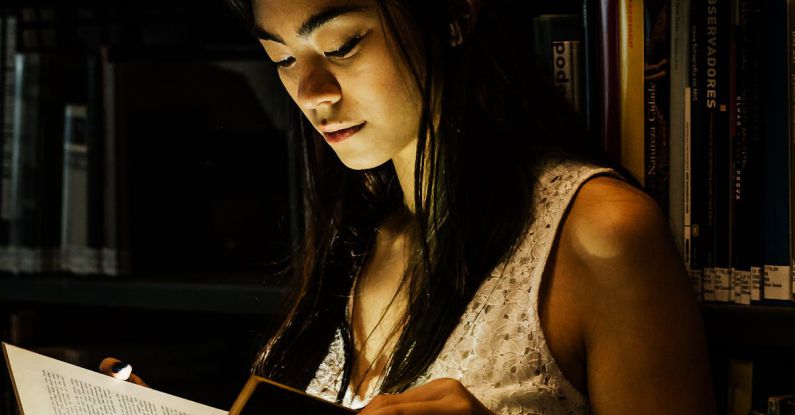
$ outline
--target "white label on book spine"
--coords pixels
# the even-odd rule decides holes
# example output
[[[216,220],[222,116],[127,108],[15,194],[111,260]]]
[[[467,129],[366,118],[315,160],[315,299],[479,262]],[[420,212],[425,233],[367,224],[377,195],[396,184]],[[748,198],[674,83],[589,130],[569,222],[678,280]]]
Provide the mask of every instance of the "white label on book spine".
[[[721,302],[731,302],[731,292],[732,288],[731,275],[728,268],[714,268],[714,284],[715,300]]]
[[[749,271],[745,271],[732,269],[732,283],[734,290],[734,303],[738,304],[749,305],[751,302],[751,297],[752,273]]]
[[[765,300],[790,300],[792,293],[791,284],[790,267],[784,266],[766,265],[764,272],[764,287],[763,291]]]
[[[761,301],[762,272],[762,267],[751,267],[751,301]]]
[[[703,297],[704,301],[716,301],[715,292],[715,268],[704,268],[703,273],[703,280],[702,287]]]

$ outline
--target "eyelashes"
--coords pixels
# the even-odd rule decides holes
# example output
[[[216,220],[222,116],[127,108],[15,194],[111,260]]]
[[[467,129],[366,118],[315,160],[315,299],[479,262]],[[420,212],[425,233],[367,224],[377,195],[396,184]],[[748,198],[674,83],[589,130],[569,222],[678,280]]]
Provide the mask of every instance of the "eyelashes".
[[[340,58],[345,58],[362,40],[364,35],[356,35],[350,39],[338,49],[334,51],[324,53],[325,57]]]
[[[345,59],[349,57],[354,50],[361,42],[367,34],[360,34],[354,36],[345,42],[342,46],[335,50],[327,52],[324,52],[324,56],[328,58],[341,59]],[[295,61],[295,57],[289,57],[279,61],[273,62],[280,68],[286,68],[291,66]]]

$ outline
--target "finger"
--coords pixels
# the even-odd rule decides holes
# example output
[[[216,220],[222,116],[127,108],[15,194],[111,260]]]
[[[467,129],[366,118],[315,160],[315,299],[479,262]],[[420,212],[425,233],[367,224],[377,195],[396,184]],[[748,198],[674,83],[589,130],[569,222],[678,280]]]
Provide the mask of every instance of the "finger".
[[[140,377],[133,373],[131,373],[129,379],[127,380],[138,385],[143,386],[149,388],[149,385],[144,382]]]
[[[451,379],[437,379],[399,394],[389,395],[379,395],[372,400],[364,409],[362,414],[368,414],[372,411],[385,407],[410,402],[424,402],[438,400],[453,392],[460,383]]]
[[[142,386],[149,387],[140,377],[132,373],[132,366],[116,358],[109,357],[104,359],[100,364],[99,368],[100,372],[112,377],[122,380],[128,381]]]
[[[417,401],[396,403],[365,412],[364,409],[359,415],[440,415],[460,415],[477,414],[477,412],[471,412],[470,406],[461,404],[452,399],[441,399],[430,401]]]

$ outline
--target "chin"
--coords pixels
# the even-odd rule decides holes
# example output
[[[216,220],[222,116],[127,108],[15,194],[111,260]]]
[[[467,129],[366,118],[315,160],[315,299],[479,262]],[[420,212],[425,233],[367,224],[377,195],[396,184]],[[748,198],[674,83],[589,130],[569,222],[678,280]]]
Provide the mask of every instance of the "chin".
[[[358,171],[372,169],[380,166],[384,164],[390,160],[389,158],[381,159],[370,158],[364,157],[345,157],[338,154],[339,159],[347,168]]]

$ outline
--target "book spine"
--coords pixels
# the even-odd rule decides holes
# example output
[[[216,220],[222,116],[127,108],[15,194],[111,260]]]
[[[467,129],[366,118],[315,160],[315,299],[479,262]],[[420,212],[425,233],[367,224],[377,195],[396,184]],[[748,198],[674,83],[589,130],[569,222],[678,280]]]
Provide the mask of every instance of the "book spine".
[[[655,199],[664,212],[668,212],[669,200],[669,165],[670,63],[671,59],[669,14],[670,10],[670,0],[646,0],[644,4],[645,11],[644,34],[644,101],[645,105],[644,130],[644,181],[646,189]]]
[[[580,41],[552,41],[553,80],[554,85],[576,112],[582,113],[582,105],[581,101],[582,95],[581,86],[582,82],[579,67],[581,63],[579,58],[580,46]]]
[[[87,174],[88,193],[87,198],[87,212],[88,218],[87,229],[88,233],[87,238],[89,260],[95,273],[102,273],[103,219],[104,214],[103,199],[103,173],[102,166],[104,154],[104,128],[102,64],[101,54],[97,51],[90,54],[87,60],[86,76],[87,82],[86,114]]]
[[[87,117],[85,105],[67,105],[65,109],[65,119],[63,149],[63,170],[60,259],[61,270],[78,274],[91,274],[97,272],[93,255],[88,244],[89,224],[88,209],[88,150],[86,121]]]
[[[759,7],[761,0],[739,0],[735,8],[736,19],[736,67],[735,155],[734,159],[735,173],[734,199],[735,209],[734,255],[737,266],[741,271],[741,304],[757,303],[761,300],[762,260],[761,188],[762,151],[759,130],[759,77],[760,11]]]
[[[670,30],[671,42],[671,59],[669,125],[669,205],[668,214],[671,230],[679,252],[685,264],[687,271],[691,270],[689,247],[689,237],[685,241],[685,235],[689,233],[690,222],[685,223],[685,211],[689,211],[689,196],[685,198],[685,193],[689,191],[689,180],[686,180],[685,169],[685,141],[686,131],[685,120],[687,113],[686,101],[689,101],[687,77],[688,71],[688,41],[689,27],[688,23],[689,9],[689,0],[671,0],[671,26]]]
[[[601,88],[599,84],[598,71],[598,35],[595,9],[595,2],[587,0],[582,0],[583,50],[583,101],[584,108],[583,112],[589,132],[596,132],[598,116],[600,113],[598,95]],[[595,133],[591,137],[598,137]]]
[[[791,293],[789,234],[789,160],[790,154],[787,91],[781,85],[788,85],[788,59],[787,6],[785,2],[765,2],[762,9],[763,19],[763,52],[761,66],[767,75],[760,79],[761,115],[761,128],[764,152],[763,183],[764,275],[763,300],[776,302],[790,299]]]
[[[787,34],[789,50],[788,57],[789,86],[788,90],[789,116],[789,143],[790,147],[789,172],[790,185],[789,206],[789,237],[790,259],[789,263],[790,281],[790,300],[795,301],[795,230],[792,229],[795,225],[795,173],[792,168],[792,162],[795,158],[795,0],[787,0],[788,14]]]
[[[584,94],[582,90],[584,82],[584,70],[582,66],[582,25],[580,16],[570,15],[541,15],[534,19],[534,29],[537,60],[560,93],[577,113],[584,115]]]
[[[705,137],[702,133],[704,121],[704,103],[705,99],[704,82],[706,69],[704,35],[706,33],[704,28],[706,0],[691,0],[690,19],[690,99],[690,153],[691,201],[690,205],[691,233],[691,262],[696,278],[701,278],[702,300],[707,301],[715,301],[711,245],[711,231],[707,219],[709,192],[708,172],[710,171],[710,156]]]
[[[2,150],[0,185],[2,189],[0,195],[0,235],[0,271],[13,271],[14,263],[9,244],[10,225],[12,218],[11,191],[13,151],[12,150],[13,136],[16,74],[15,67],[17,17],[10,12],[4,19],[3,38],[3,65],[0,69],[3,73],[3,92],[2,97],[4,109],[0,134],[2,134]]]
[[[620,89],[621,159],[622,163],[639,182],[645,186],[644,150],[644,134],[644,82],[643,77],[644,71],[643,64],[644,60],[643,41],[644,25],[643,18],[644,14],[643,0],[619,0],[619,29]]]
[[[618,2],[614,1],[599,1],[598,5],[599,9],[599,50],[602,91],[601,116],[601,128],[603,147],[606,153],[615,160],[620,160],[621,154],[621,145],[620,100],[620,88],[619,59],[618,55],[619,43]]]
[[[111,276],[119,276],[117,208],[116,192],[117,188],[116,143],[116,107],[115,64],[110,61],[107,47],[101,50],[104,112],[104,153],[102,169],[104,173],[103,196],[103,209],[104,213],[102,259],[102,273]]]
[[[721,302],[730,302],[732,290],[731,275],[731,204],[731,123],[730,113],[731,99],[731,33],[730,0],[707,2],[705,29],[706,28],[706,81],[705,86],[706,100],[701,103],[705,105],[706,121],[702,133],[708,136],[708,144],[712,146],[711,196],[710,203],[713,252],[714,252],[715,300]]]
[[[758,0],[735,0],[732,4],[732,10],[734,34],[734,49],[732,66],[734,73],[732,100],[733,139],[732,148],[732,277],[735,294],[734,303],[746,305],[759,300],[759,281],[761,258],[759,247],[761,245],[759,199],[758,189],[761,185],[758,181],[758,134],[755,138],[754,125],[758,125],[753,107],[754,91],[759,71],[754,59],[755,39],[754,32],[757,26],[758,8],[755,4]]]
[[[10,272],[35,273],[41,271],[41,241],[40,224],[41,220],[38,209],[37,197],[39,181],[36,174],[40,173],[38,155],[41,144],[39,131],[40,83],[40,55],[33,53],[15,55],[15,99],[14,108],[11,193],[12,219],[9,232],[12,261]]]

